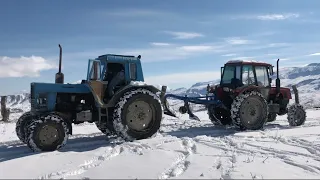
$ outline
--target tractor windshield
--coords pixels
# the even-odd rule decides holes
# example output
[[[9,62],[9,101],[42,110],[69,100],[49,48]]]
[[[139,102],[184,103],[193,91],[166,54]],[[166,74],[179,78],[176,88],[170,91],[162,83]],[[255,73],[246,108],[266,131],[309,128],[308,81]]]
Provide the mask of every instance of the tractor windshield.
[[[235,67],[236,66],[225,66],[224,69],[223,76],[221,82],[223,84],[230,84],[232,79],[233,77],[234,79]]]
[[[232,65],[228,65],[224,67],[224,71],[223,76],[221,82],[223,84],[231,84],[233,83],[238,84],[240,82],[241,76],[241,66],[237,65],[237,66],[234,65],[230,66]]]

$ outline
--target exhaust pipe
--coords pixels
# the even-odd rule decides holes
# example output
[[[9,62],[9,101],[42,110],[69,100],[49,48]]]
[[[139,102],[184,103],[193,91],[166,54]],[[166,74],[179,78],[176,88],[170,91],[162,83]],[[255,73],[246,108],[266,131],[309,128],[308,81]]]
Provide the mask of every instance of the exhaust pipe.
[[[64,75],[61,71],[62,55],[62,48],[60,44],[59,45],[60,50],[59,61],[59,70],[57,74],[56,72],[55,79],[55,83],[58,84],[64,84]]]
[[[276,92],[277,94],[280,93],[280,85],[279,70],[279,58],[277,61],[277,71],[276,86]]]

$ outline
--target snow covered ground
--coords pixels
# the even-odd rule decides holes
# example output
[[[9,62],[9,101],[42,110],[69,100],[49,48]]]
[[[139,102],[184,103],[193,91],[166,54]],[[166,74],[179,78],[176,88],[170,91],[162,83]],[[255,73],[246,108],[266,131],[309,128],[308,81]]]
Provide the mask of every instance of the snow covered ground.
[[[182,116],[178,119],[165,116],[160,132],[155,138],[124,143],[117,139],[104,136],[93,124],[74,125],[74,134],[70,138],[67,145],[59,151],[43,153],[33,153],[19,141],[15,134],[15,123],[0,124],[0,178],[49,179],[58,179],[62,178],[75,179],[121,178],[138,179],[194,178],[199,179],[217,178],[230,179],[238,178],[255,179],[281,178],[292,179],[301,178],[305,179],[312,178],[316,179],[320,177],[320,110],[310,110],[307,113],[308,118],[304,126],[295,128],[289,127],[285,116],[279,116],[277,121],[268,124],[264,131],[239,132],[221,127],[214,127],[209,120],[205,111],[195,113],[201,118],[201,122],[190,120],[186,116]]]

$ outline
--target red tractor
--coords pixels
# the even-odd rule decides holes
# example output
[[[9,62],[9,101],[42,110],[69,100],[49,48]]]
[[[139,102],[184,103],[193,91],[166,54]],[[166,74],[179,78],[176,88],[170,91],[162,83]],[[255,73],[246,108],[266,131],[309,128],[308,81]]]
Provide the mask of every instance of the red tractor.
[[[270,64],[262,62],[246,61],[239,60],[233,61],[228,61],[221,69],[221,79],[220,84],[213,86],[208,86],[208,94],[212,94],[205,97],[180,97],[168,94],[164,96],[165,114],[175,116],[175,114],[168,108],[166,98],[171,97],[183,100],[185,101],[185,105],[179,108],[180,112],[184,113],[188,112],[192,119],[199,119],[190,111],[189,102],[199,104],[205,104],[208,110],[208,114],[211,121],[216,125],[232,125],[241,130],[257,130],[263,128],[266,122],[271,122],[275,120],[277,115],[282,115],[287,114],[289,125],[294,126],[300,126],[306,121],[306,113],[303,107],[299,103],[299,99],[297,90],[295,86],[292,87],[295,94],[295,104],[294,104],[288,108],[289,100],[292,99],[290,88],[280,87],[279,70],[279,58],[277,64],[277,71],[276,86],[272,87],[273,66]]]

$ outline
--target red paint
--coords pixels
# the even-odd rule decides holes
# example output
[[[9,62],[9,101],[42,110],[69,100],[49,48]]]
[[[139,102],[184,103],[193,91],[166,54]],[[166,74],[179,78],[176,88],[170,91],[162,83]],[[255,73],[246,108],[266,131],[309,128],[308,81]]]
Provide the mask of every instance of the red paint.
[[[291,93],[289,88],[281,87],[280,88],[280,94],[282,94],[284,98],[291,99],[292,99]],[[275,95],[276,93],[276,87],[271,87],[269,94],[271,95]]]

